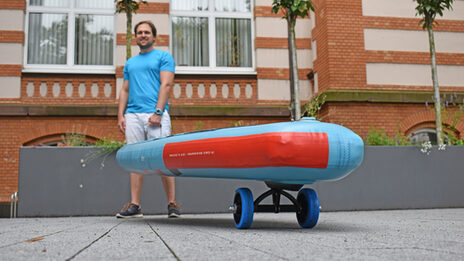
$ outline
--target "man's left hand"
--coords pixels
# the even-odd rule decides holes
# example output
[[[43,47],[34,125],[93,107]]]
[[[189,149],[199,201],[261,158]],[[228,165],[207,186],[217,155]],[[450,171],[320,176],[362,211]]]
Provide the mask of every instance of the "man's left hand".
[[[150,126],[154,127],[161,126],[161,123],[162,115],[153,114],[149,119],[148,122]]]

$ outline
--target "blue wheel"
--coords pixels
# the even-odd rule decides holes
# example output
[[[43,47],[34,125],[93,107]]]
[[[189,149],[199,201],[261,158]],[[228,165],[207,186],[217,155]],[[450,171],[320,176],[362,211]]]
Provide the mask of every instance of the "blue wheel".
[[[296,215],[299,225],[303,228],[313,228],[317,223],[319,215],[319,203],[318,198],[316,192],[312,189],[306,188],[299,191],[297,198],[297,202],[301,205],[301,211],[297,211]]]
[[[236,190],[234,198],[235,211],[234,212],[234,220],[235,224],[238,229],[245,229],[250,227],[253,221],[254,207],[253,201],[253,197],[251,191],[247,188],[240,188]]]

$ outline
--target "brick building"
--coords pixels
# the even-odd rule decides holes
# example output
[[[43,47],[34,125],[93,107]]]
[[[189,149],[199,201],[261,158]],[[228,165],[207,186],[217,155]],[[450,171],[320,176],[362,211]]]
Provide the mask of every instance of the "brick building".
[[[84,134],[89,142],[105,137],[123,139],[116,125],[118,91],[122,85],[122,72],[125,61],[126,14],[115,14],[113,0],[98,1],[76,0],[0,0],[0,143],[2,162],[0,169],[0,202],[8,202],[11,194],[17,190],[19,155],[19,147],[31,145],[56,145],[65,133],[74,132]],[[298,20],[296,30],[300,88],[300,97],[303,103],[322,92],[328,96],[320,114],[322,120],[344,125],[364,137],[371,126],[385,129],[390,136],[398,132],[405,135],[433,133],[434,119],[431,102],[432,90],[427,34],[418,25],[413,2],[408,0],[315,0],[316,11],[308,18]],[[133,19],[133,24],[143,20],[152,20],[158,28],[157,48],[171,52],[176,60],[176,77],[170,100],[174,133],[221,127],[289,120],[288,104],[289,100],[287,33],[286,22],[271,12],[272,0],[201,1],[173,0],[151,0],[139,10]],[[440,19],[435,33],[441,90],[459,104],[448,108],[449,112],[458,111],[464,95],[464,0],[455,0],[453,12],[446,12],[444,18]],[[461,138],[464,126],[462,120],[453,130],[455,136]],[[137,54],[138,48],[134,41],[131,54]],[[444,120],[447,125],[452,125],[450,117]]]

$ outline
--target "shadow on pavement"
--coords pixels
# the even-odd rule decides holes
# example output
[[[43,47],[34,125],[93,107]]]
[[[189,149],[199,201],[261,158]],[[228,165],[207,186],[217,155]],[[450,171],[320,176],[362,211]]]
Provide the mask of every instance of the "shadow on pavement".
[[[248,229],[255,230],[282,231],[288,232],[290,230],[300,233],[323,232],[346,232],[365,231],[366,228],[359,227],[346,223],[335,223],[332,221],[320,221],[313,229],[304,229],[299,226],[296,219],[292,222],[285,220],[267,220],[257,218],[253,220],[253,225]],[[220,217],[205,218],[203,217],[194,217],[184,216],[180,218],[166,218],[165,216],[153,217],[149,217],[145,216],[143,219],[129,220],[130,222],[145,223],[149,223],[152,225],[167,225],[191,227],[216,228],[229,229],[236,229],[233,219],[231,214],[230,218]]]

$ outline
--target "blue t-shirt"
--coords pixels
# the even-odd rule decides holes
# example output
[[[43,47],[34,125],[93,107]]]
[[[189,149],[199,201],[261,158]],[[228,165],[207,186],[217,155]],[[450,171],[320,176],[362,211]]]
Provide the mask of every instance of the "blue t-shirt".
[[[160,79],[160,71],[166,71],[175,72],[175,63],[171,54],[165,51],[155,49],[147,53],[141,53],[129,59],[126,63],[123,71],[124,75],[124,81],[129,79],[129,94],[128,103],[126,109],[126,113],[152,113],[155,111],[161,84]],[[168,102],[166,103],[165,110],[169,110]]]

